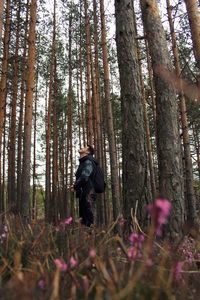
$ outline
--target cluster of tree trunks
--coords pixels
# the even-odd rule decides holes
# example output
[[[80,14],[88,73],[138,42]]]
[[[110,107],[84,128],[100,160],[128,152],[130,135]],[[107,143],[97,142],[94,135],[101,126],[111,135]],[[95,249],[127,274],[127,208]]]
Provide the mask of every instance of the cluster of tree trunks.
[[[143,43],[147,68],[148,86],[144,80],[140,44],[133,0],[115,0],[116,39],[121,95],[121,129],[116,129],[114,105],[116,105],[112,91],[111,73],[109,63],[109,50],[107,38],[104,0],[95,1],[80,0],[79,5],[72,2],[62,5],[66,8],[67,40],[67,71],[63,72],[65,79],[61,78],[62,62],[60,47],[60,41],[56,8],[58,3],[54,0],[53,5],[52,34],[46,73],[45,160],[45,197],[44,206],[46,222],[56,223],[69,216],[77,217],[78,213],[74,194],[70,192],[70,187],[73,183],[76,163],[77,146],[94,145],[100,164],[104,169],[106,179],[110,183],[105,194],[100,196],[97,202],[98,224],[104,224],[123,215],[126,221],[128,231],[133,229],[134,215],[142,226],[146,226],[148,222],[145,206],[157,197],[169,199],[172,203],[172,211],[168,228],[168,234],[173,237],[181,233],[184,222],[195,225],[197,216],[193,171],[193,163],[191,153],[195,152],[196,165],[200,178],[200,147],[198,125],[194,121],[191,126],[194,138],[194,144],[192,152],[190,146],[191,142],[187,114],[185,90],[181,80],[182,72],[170,0],[166,1],[174,65],[172,65],[165,34],[156,0],[140,0],[140,4],[144,34]],[[36,30],[37,0],[27,0],[24,11],[21,1],[14,5],[16,12],[14,13],[16,24],[14,32],[12,26],[12,0],[0,1],[0,46],[2,59],[0,87],[0,212],[10,211],[15,214],[21,214],[24,225],[37,217],[37,157],[36,153],[37,137],[37,115],[40,84],[40,76],[37,64],[40,58],[36,56]],[[185,0],[197,69],[196,83],[200,88],[200,43],[200,21],[197,0]],[[180,80],[178,92],[165,76],[172,74],[176,80]],[[33,143],[33,169],[31,165],[32,141]],[[6,12],[3,25],[3,8]],[[34,179],[31,187],[31,171]],[[152,122],[148,117],[151,112]],[[9,61],[12,60],[12,69]]]

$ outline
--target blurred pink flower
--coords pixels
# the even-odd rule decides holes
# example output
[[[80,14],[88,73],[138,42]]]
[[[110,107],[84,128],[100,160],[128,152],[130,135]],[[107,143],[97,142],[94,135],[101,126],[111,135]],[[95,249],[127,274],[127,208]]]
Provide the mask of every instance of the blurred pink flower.
[[[95,258],[96,257],[96,253],[95,249],[91,249],[89,252],[89,256],[92,258]]]
[[[129,237],[129,240],[132,245],[136,245],[135,244],[140,247],[141,247],[144,240],[144,236],[142,235],[140,235],[136,233],[132,233]]]
[[[72,256],[70,259],[69,264],[71,268],[74,268],[78,263],[78,261]]]
[[[148,258],[150,259],[147,259],[146,264],[148,266],[152,266],[153,264],[153,263],[152,259]]]
[[[131,247],[128,252],[128,257],[131,259],[135,259],[136,258],[136,254],[137,250],[133,247]]]
[[[44,280],[42,278],[40,281],[39,279],[38,285],[41,289],[45,289],[45,287],[46,285]]]
[[[6,234],[8,231],[8,226],[6,225],[4,225],[3,229]]]
[[[63,259],[55,259],[54,261],[56,265],[60,270],[60,271],[64,271],[63,272],[67,270],[68,266],[67,265]]]
[[[69,225],[73,220],[73,219],[74,218],[71,217],[67,218],[64,222],[65,225]]]
[[[162,234],[162,230],[161,229],[162,225],[167,223],[167,219],[170,213],[171,208],[171,204],[168,200],[164,199],[156,199],[154,203],[152,204],[147,205],[147,210],[151,216],[155,225],[155,234],[159,236],[163,235]]]
[[[56,232],[59,232],[60,230],[60,228],[59,227],[55,227],[53,230]]]
[[[126,219],[122,218],[120,218],[118,222],[119,225],[122,226],[123,226],[126,221]]]

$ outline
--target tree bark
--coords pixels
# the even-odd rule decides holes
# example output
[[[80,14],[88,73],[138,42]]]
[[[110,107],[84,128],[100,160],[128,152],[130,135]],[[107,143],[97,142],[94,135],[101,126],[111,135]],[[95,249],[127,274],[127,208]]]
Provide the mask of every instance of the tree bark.
[[[191,31],[193,46],[194,55],[197,63],[198,68],[200,69],[200,42],[199,44],[200,38],[200,18],[198,5],[198,1],[196,0],[185,0],[185,2],[189,19],[189,20]]]
[[[90,24],[88,14],[88,4],[87,0],[84,0],[85,16],[85,22],[86,42],[86,68],[87,88],[86,92],[87,98],[88,116],[88,123],[87,127],[88,131],[88,143],[91,145],[93,145],[93,138],[94,134],[93,130],[93,126],[92,117],[93,119],[92,113],[92,109],[91,90],[91,71],[90,64],[91,66],[90,57]]]
[[[9,154],[8,158],[9,160],[8,165],[10,168],[9,172],[10,176],[10,181],[9,179],[10,184],[8,187],[8,202],[10,206],[12,212],[17,213],[16,190],[15,165],[16,144],[16,119],[17,99],[18,89],[19,67],[19,59],[18,55],[19,49],[19,45],[20,25],[21,21],[20,18],[21,6],[21,2],[20,0],[18,5],[17,20],[16,40],[15,45],[15,58],[13,68],[13,82],[12,103],[11,122],[10,133]]]
[[[136,208],[137,203],[138,201],[138,207],[137,216],[140,223],[144,224],[146,219],[145,212],[145,205],[147,202],[146,196],[147,190],[147,180],[146,176],[147,166],[147,161],[145,149],[145,140],[143,120],[142,109],[142,96],[139,69],[139,65],[137,55],[137,46],[135,40],[136,35],[135,30],[134,21],[133,4],[131,0],[127,1],[116,1],[115,2],[116,26],[116,34],[117,52],[120,76],[121,95],[122,117],[122,153],[123,175],[123,197],[124,215],[128,220],[129,225],[131,221],[131,210]]]
[[[187,218],[190,224],[194,224],[197,216],[196,213],[196,200],[193,182],[193,171],[191,155],[190,150],[190,139],[188,130],[187,111],[185,99],[183,90],[181,85],[180,87],[179,96],[180,105],[181,119],[183,137],[184,157],[185,172],[186,184],[186,196]],[[174,58],[174,63],[177,77],[180,78],[181,74],[181,70],[179,57],[179,53],[176,41],[176,37],[174,28],[174,24],[172,18],[172,8],[170,4],[170,0],[167,0],[167,8],[170,31],[172,42],[172,47]]]
[[[4,43],[3,50],[2,71],[1,79],[0,84],[0,197],[2,196],[1,187],[1,176],[2,170],[1,166],[2,148],[2,137],[4,124],[5,108],[6,104],[7,86],[8,63],[9,53],[10,32],[10,22],[11,24],[10,15],[10,0],[7,0],[6,5],[6,18],[5,29],[4,38],[3,45]],[[0,201],[1,203],[1,198]]]
[[[177,116],[176,93],[172,86],[169,86],[163,78],[160,70],[164,67],[165,68],[171,71],[172,67],[170,61],[165,34],[161,21],[156,1],[154,0],[141,0],[142,16],[148,42],[150,54],[152,59],[152,63],[155,85],[156,97],[157,119],[158,166],[159,168],[159,188],[160,196],[166,198],[172,202],[173,207],[170,219],[169,228],[169,235],[174,236],[180,234],[185,217],[185,211],[183,187],[183,180],[181,159],[180,142],[178,128]]]
[[[4,0],[0,0],[0,48],[1,50],[2,38],[2,34],[3,20],[3,14],[4,4]]]
[[[17,212],[19,213],[21,210],[21,200],[22,172],[22,135],[23,125],[24,105],[25,88],[26,70],[26,65],[27,45],[28,28],[29,8],[29,0],[27,0],[26,7],[27,5],[26,12],[25,30],[24,37],[23,53],[22,64],[21,84],[20,91],[20,110],[19,115],[18,132],[18,136],[17,157]]]
[[[30,175],[31,153],[31,138],[32,126],[33,104],[34,84],[35,68],[34,70],[35,64],[35,54],[36,24],[36,14],[37,0],[31,0],[30,18],[29,39],[28,60],[27,65],[27,69],[26,94],[25,106],[24,129],[24,134],[23,157],[23,162],[22,175],[23,173],[22,182],[22,219],[24,224],[27,225],[30,220]]]
[[[104,92],[106,105],[107,117],[108,134],[109,146],[110,161],[111,175],[112,196],[113,210],[113,217],[115,221],[121,212],[120,207],[120,198],[119,185],[118,174],[117,155],[116,144],[114,132],[113,119],[112,105],[112,101],[110,93],[110,84],[108,60],[107,40],[106,36],[105,15],[104,4],[104,0],[100,0],[101,27],[101,37],[103,56],[104,83]]]

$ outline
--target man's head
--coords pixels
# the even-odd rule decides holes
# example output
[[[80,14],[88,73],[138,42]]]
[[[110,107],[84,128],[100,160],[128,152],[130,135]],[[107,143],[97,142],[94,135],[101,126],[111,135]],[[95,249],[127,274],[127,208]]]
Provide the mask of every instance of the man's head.
[[[90,145],[88,145],[85,147],[80,148],[79,152],[81,157],[81,158],[87,155],[94,155],[94,148]]]

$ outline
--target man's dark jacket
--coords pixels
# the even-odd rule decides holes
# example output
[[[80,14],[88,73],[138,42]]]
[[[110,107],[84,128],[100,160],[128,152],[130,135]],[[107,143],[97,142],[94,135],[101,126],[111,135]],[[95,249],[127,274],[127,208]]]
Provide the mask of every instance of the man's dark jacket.
[[[76,197],[78,198],[82,196],[87,195],[93,187],[92,179],[93,173],[93,172],[95,169],[96,165],[98,165],[98,160],[91,155],[87,155],[80,159],[79,160],[80,163],[76,173],[76,181],[74,185],[74,187],[76,191]]]

